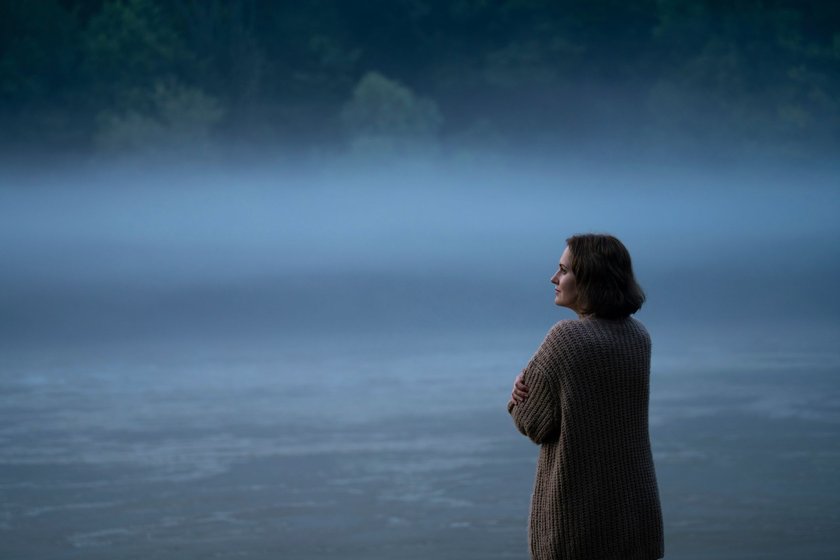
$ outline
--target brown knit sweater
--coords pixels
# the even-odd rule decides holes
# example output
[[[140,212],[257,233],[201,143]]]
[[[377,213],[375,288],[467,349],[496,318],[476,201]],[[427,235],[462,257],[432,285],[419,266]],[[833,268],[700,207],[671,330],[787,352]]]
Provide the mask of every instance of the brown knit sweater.
[[[562,559],[589,560],[625,559],[650,560],[661,558],[664,553],[662,519],[648,430],[650,339],[645,327],[633,318],[609,320],[586,317],[579,320],[566,320],[555,324],[524,370],[524,381],[529,389],[528,398],[520,404],[508,403],[508,409],[518,429],[540,447],[529,521],[530,557],[536,560]]]

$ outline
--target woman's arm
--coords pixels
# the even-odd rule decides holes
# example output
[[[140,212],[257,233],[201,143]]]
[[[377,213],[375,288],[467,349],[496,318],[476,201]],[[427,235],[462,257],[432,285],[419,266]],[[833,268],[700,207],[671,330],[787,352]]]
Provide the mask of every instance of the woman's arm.
[[[560,433],[559,405],[550,385],[549,380],[539,366],[532,360],[522,373],[517,376],[510,400],[507,407],[518,430],[537,444],[545,443],[556,440]]]
[[[525,400],[528,394],[528,389],[523,380],[524,374],[524,370],[516,377],[511,394],[511,400],[513,404],[517,404]],[[508,407],[510,410],[511,403],[509,401]]]

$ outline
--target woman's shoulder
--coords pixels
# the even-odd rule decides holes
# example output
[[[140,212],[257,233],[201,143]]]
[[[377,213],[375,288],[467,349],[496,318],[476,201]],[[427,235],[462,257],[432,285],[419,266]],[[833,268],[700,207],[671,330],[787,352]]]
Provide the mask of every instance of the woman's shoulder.
[[[555,323],[548,332],[547,338],[557,340],[586,340],[597,334],[609,334],[618,331],[630,331],[641,337],[649,339],[649,334],[642,322],[631,316],[621,319],[601,319],[589,317],[562,320]]]
[[[578,319],[566,319],[557,322],[552,326],[547,335],[547,338],[557,340],[575,338],[585,335],[588,329],[584,322]]]
[[[615,356],[617,352],[623,355],[649,356],[651,346],[649,335],[640,321],[629,317],[619,320],[584,318],[559,321],[552,326],[543,343],[533,358],[549,371],[558,371],[568,368],[588,367],[597,356]]]
[[[642,322],[635,318],[631,316],[632,317],[628,317],[628,322],[633,328],[649,338],[649,334],[645,326]]]

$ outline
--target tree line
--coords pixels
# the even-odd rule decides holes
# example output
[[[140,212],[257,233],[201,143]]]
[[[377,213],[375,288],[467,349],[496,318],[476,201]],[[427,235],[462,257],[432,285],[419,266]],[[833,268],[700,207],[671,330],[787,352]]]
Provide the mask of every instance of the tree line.
[[[614,143],[681,141],[687,146],[716,144],[746,150],[770,146],[784,151],[837,150],[840,139],[840,3],[809,0],[599,0],[581,1],[559,0],[36,0],[0,0],[0,124],[5,148],[88,152],[171,148],[223,141],[243,145],[275,145],[298,149],[408,150],[438,146],[482,146],[506,149],[520,145],[571,146],[613,139]]]

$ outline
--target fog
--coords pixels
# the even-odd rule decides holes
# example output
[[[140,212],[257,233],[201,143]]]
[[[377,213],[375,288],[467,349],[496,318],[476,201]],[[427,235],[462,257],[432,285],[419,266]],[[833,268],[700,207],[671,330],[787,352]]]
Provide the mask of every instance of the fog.
[[[527,508],[536,450],[513,429],[503,409],[510,383],[554,322],[573,315],[554,306],[550,280],[569,234],[608,231],[626,242],[648,300],[637,316],[649,327],[654,345],[651,403],[652,440],[666,519],[666,551],[680,558],[787,558],[807,550],[813,558],[833,558],[837,550],[838,383],[840,324],[840,187],[834,165],[654,163],[477,156],[469,158],[359,159],[322,157],[294,164],[270,160],[166,162],[142,160],[6,167],[0,173],[0,418],[0,488],[3,494],[4,557],[61,558],[73,550],[92,558],[243,554],[257,558],[519,558],[525,553]]]
[[[519,325],[551,315],[549,279],[568,236],[578,232],[610,232],[622,238],[633,253],[637,272],[650,297],[643,314],[662,322],[689,323],[697,320],[759,324],[766,319],[832,323],[837,317],[838,246],[840,190],[829,167],[806,169],[705,169],[701,166],[611,165],[490,158],[479,162],[338,160],[296,165],[260,164],[115,165],[5,172],[0,197],[3,274],[4,339],[24,344],[36,336],[74,335],[166,330],[168,321],[177,321],[181,332],[243,330],[325,329],[340,325],[410,329],[419,324],[434,328]]]

